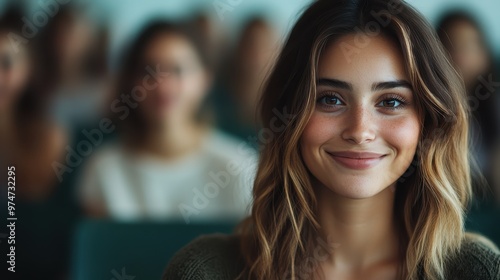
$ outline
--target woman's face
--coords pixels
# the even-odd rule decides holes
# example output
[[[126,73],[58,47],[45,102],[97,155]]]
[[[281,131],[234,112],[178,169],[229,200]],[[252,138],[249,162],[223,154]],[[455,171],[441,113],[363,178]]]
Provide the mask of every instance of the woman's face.
[[[346,35],[328,46],[320,58],[316,91],[316,106],[301,138],[301,152],[305,164],[317,181],[338,195],[354,199],[371,197],[395,183],[400,176],[407,170],[415,154],[419,138],[420,124],[415,104],[415,99],[404,66],[404,61],[399,47],[393,41],[381,36],[370,37],[369,43],[358,49],[354,35]]]
[[[136,77],[136,85],[152,89],[147,92],[145,100],[139,102],[140,111],[147,121],[154,123],[174,122],[183,121],[187,119],[192,118],[197,111],[208,89],[208,79],[206,70],[203,68],[194,46],[186,39],[179,35],[169,34],[159,36],[151,41],[146,49],[143,59],[144,61],[144,69],[138,69],[138,73],[144,73]],[[152,71],[145,71],[146,67],[150,67]],[[147,75],[149,77],[146,81],[144,80]],[[152,74],[155,74],[155,80]]]

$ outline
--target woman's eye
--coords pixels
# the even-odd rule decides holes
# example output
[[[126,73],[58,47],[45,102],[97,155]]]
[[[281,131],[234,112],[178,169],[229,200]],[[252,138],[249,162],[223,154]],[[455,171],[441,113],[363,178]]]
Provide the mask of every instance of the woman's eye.
[[[379,106],[389,108],[394,108],[398,107],[402,105],[402,103],[401,101],[394,98],[390,99],[388,99],[384,100],[379,103]]]
[[[318,100],[321,104],[330,106],[341,105],[342,105],[342,102],[338,97],[334,96],[323,96]]]

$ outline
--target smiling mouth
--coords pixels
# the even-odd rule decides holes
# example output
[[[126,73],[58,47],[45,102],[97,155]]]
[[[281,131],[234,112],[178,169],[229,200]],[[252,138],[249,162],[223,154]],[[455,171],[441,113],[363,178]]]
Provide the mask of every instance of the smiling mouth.
[[[386,154],[373,153],[369,152],[327,152],[334,160],[335,162],[348,169],[361,170],[372,168],[382,161]]]

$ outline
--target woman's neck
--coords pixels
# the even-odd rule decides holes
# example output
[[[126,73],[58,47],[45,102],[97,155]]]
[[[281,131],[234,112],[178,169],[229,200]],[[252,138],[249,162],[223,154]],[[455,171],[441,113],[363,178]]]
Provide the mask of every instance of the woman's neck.
[[[380,193],[372,197],[363,199],[352,199],[338,196],[324,186],[319,187],[318,204],[319,216],[323,237],[327,239],[330,246],[330,257],[325,265],[336,270],[349,271],[362,271],[381,264],[391,263],[398,260],[400,250],[398,229],[394,215],[394,204],[395,192],[393,186],[387,188]]]
[[[162,159],[174,160],[180,158],[197,150],[200,146],[204,135],[206,131],[203,127],[191,122],[187,122],[183,124],[163,124],[148,128],[139,143],[138,148],[138,152],[153,155]]]

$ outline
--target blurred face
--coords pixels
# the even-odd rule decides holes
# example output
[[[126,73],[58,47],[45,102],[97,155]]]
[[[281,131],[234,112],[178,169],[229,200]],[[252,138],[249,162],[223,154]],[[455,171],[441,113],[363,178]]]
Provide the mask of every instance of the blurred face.
[[[239,66],[239,76],[237,79],[235,92],[241,104],[244,104],[248,111],[253,115],[258,102],[260,89],[261,85],[265,79],[266,75],[274,60],[274,56],[277,49],[275,34],[271,27],[261,23],[253,25],[246,30],[239,46],[238,62]]]
[[[329,45],[321,57],[319,63],[315,110],[301,137],[301,153],[306,166],[319,183],[340,196],[351,198],[365,198],[373,196],[395,183],[410,165],[416,151],[420,128],[419,119],[414,102],[414,97],[405,71],[403,57],[396,44],[381,36],[372,37],[368,45],[347,58],[342,50],[342,44],[356,45],[353,35],[347,35]]]
[[[474,85],[478,77],[488,71],[489,62],[488,59],[488,55],[484,45],[483,45],[481,37],[477,29],[469,23],[465,21],[459,21],[448,27],[447,31],[451,44],[451,49],[449,50],[453,60],[458,69],[461,73],[467,85],[470,86]]]
[[[85,55],[91,46],[94,40],[92,32],[91,24],[82,18],[74,17],[73,18],[69,18],[60,23],[57,27],[57,34],[54,43],[63,62],[67,64],[76,63]]]
[[[29,74],[29,62],[25,51],[22,47],[22,43],[18,48],[18,52],[16,52],[7,36],[2,34],[0,37],[0,111],[5,111],[9,108],[11,108],[26,85]]]
[[[253,26],[245,32],[245,36],[242,40],[241,45],[241,53],[242,59],[245,64],[245,68],[249,68],[255,71],[262,71],[262,69],[265,65],[269,64],[269,61],[273,54],[276,49],[275,41],[275,36],[271,27],[262,24],[258,24]]]
[[[161,35],[151,41],[145,52],[144,59],[145,65],[149,65],[152,69],[157,69],[161,72],[156,80],[152,79],[148,83],[150,84],[157,83],[154,89],[148,92],[145,100],[139,103],[139,107],[145,119],[151,122],[156,123],[185,121],[193,118],[199,108],[208,88],[208,81],[207,74],[201,63],[194,46],[186,39],[180,35],[170,34]],[[143,79],[148,73],[140,69],[145,75],[137,77],[136,85],[143,85]]]

